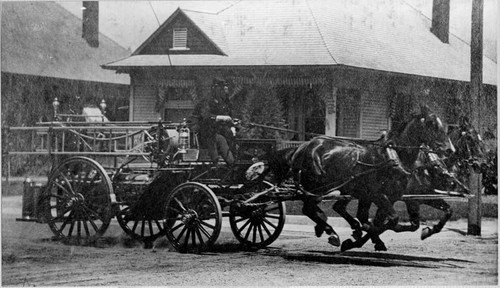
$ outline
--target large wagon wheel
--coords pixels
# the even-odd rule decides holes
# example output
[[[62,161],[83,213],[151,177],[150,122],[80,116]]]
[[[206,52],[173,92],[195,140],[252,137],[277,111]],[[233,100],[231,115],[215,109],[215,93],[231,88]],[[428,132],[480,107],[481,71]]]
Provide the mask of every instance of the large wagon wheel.
[[[144,242],[147,248],[150,248],[153,242],[159,237],[165,234],[165,219],[151,219],[151,217],[146,217],[142,215],[137,216],[130,213],[131,209],[130,205],[126,204],[120,204],[120,210],[116,216],[118,222],[123,231],[127,234],[134,239]]]
[[[229,217],[231,229],[233,233],[239,242],[250,247],[259,248],[266,247],[276,240],[282,231],[285,223],[286,215],[285,203],[280,201],[274,201],[262,196],[255,202],[246,204],[235,202],[230,206],[230,212]],[[255,192],[259,192],[272,187],[270,183],[264,181],[256,186],[251,188]],[[253,191],[249,191],[251,196]],[[248,195],[243,193],[243,196]]]
[[[129,187],[124,188],[121,182],[120,176],[124,169],[128,164],[137,158],[134,158],[122,165],[117,171],[112,179],[115,188],[119,211],[116,214],[117,221],[124,232],[134,239],[144,242],[146,247],[152,247],[152,242],[164,234],[165,221],[163,218],[164,214],[159,211],[144,211],[148,208],[143,208],[137,207],[141,194],[149,183],[145,182],[145,185],[129,185]],[[155,199],[155,201],[160,201],[160,199]]]
[[[193,182],[188,182],[180,185],[173,190],[168,196],[166,202],[166,214],[167,224],[166,235],[173,247],[180,252],[199,252],[207,250],[214,244],[218,237],[221,229],[222,217],[222,213],[220,205],[217,198],[211,189],[204,184]]]
[[[104,168],[97,162],[91,159],[84,157],[74,157],[66,160],[54,169],[50,174],[47,186],[41,199],[41,204],[44,209],[43,215],[48,223],[50,228],[57,238],[74,243],[80,244],[93,241],[104,234],[109,225],[114,213],[113,213],[111,197],[114,197],[112,185],[110,180]]]

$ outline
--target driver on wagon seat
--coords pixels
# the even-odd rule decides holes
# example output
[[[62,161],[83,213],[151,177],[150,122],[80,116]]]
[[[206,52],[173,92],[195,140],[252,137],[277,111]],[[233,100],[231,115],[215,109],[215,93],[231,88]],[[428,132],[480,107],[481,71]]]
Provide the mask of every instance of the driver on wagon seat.
[[[235,134],[235,130],[232,119],[232,108],[230,100],[228,83],[221,79],[215,78],[212,84],[210,97],[203,99],[196,104],[192,116],[193,126],[193,131],[198,134],[198,139],[200,143],[200,147],[206,148],[213,163],[217,166],[219,154],[229,166],[233,165],[235,160],[233,154],[233,150]]]

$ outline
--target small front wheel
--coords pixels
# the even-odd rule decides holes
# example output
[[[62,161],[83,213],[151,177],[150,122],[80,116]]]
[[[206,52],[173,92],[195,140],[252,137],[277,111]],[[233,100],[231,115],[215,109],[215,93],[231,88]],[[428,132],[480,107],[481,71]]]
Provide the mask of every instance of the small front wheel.
[[[222,221],[222,213],[220,205],[217,198],[211,189],[207,186],[203,184],[194,182],[189,182],[180,185],[173,190],[168,196],[166,202],[165,216],[166,222],[166,235],[169,241],[176,250],[183,253],[190,252],[199,252],[208,250],[215,242],[220,234]]]
[[[242,202],[231,205],[229,217],[231,229],[238,241],[243,244],[255,248],[263,248],[269,245],[276,240],[282,231],[285,223],[286,213],[285,203],[274,201],[265,197],[260,197],[258,203],[244,203]],[[258,192],[270,187],[272,184],[265,182],[255,188]]]

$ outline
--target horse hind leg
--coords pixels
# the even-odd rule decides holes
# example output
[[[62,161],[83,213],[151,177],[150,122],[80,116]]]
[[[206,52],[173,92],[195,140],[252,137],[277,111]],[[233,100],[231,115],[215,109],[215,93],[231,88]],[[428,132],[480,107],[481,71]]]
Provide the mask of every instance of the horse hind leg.
[[[341,199],[337,201],[332,205],[332,209],[336,212],[348,222],[351,227],[352,231],[352,236],[355,240],[359,240],[361,238],[362,234],[362,226],[360,221],[349,214],[346,209],[347,205],[352,201],[349,199]],[[364,209],[364,207],[360,207],[361,205],[361,201],[358,206],[358,214],[360,209]]]
[[[421,240],[425,240],[426,239],[434,234],[439,233],[450,218],[451,218],[453,211],[448,203],[441,199],[436,199],[438,200],[432,200],[424,201],[423,203],[429,206],[433,207],[442,211],[446,213],[445,214],[443,218],[441,218],[439,222],[431,228],[426,226],[423,230],[422,228],[421,236]]]
[[[319,208],[316,199],[310,197],[305,198],[307,199],[303,199],[303,206],[302,213],[308,217],[316,223],[315,229],[315,233],[317,237],[321,237],[324,232],[330,236],[328,242],[335,246],[340,246],[340,239],[338,235],[333,228],[327,222],[327,217],[325,213]]]

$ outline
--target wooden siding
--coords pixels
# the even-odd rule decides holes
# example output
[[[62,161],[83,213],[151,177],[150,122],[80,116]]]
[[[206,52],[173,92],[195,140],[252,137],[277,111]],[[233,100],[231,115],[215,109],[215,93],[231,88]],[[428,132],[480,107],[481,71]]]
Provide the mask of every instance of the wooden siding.
[[[368,139],[374,139],[379,138],[381,134],[381,130],[388,130],[387,106],[388,108],[387,99],[383,93],[375,91],[364,91],[362,95],[361,105],[362,109],[361,114],[361,138]]]
[[[157,121],[161,117],[160,114],[155,111],[156,95],[156,87],[149,85],[136,85],[134,88],[134,95],[133,121]]]
[[[193,25],[191,21],[181,14],[167,27],[153,39],[147,46],[143,48],[140,54],[148,54],[146,55],[157,54],[163,55],[170,54],[211,54],[222,55],[217,49],[202,33],[197,27]],[[190,50],[171,50],[173,43],[173,28],[187,28],[187,48]]]
[[[337,136],[352,137],[359,137],[360,127],[360,91],[355,89],[341,89],[338,97],[337,116]]]

